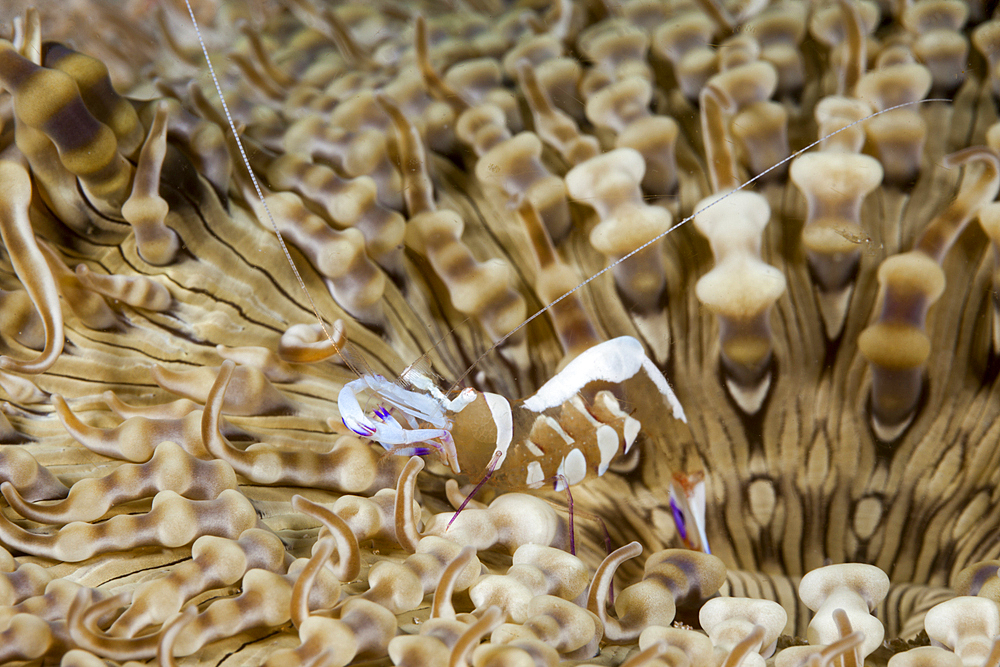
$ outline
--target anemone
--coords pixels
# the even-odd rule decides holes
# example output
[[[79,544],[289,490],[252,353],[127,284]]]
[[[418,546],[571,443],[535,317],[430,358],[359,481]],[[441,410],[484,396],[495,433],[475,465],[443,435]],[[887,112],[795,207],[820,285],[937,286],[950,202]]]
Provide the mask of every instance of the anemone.
[[[220,663],[454,665],[720,665],[999,664],[1000,482],[1000,122],[1000,24],[980,1],[690,1],[397,3],[192,3],[229,109],[220,100],[184,4],[90,0],[31,9],[8,2],[0,12],[0,239],[0,660],[85,666],[155,659],[164,665]],[[335,397],[359,373],[412,378],[427,368],[452,384],[522,400],[606,341],[628,336],[670,383],[681,403],[667,411],[660,376],[634,387],[604,386],[534,423],[531,436],[557,449],[574,429],[616,428],[626,450],[610,461],[598,438],[582,457],[602,457],[595,476],[574,459],[572,497],[542,489],[510,493],[515,475],[498,474],[478,488],[493,450],[476,449],[477,422],[455,430],[455,460],[398,456],[346,431]],[[703,535],[671,498],[694,479],[705,481]],[[526,481],[547,478],[528,465]]]

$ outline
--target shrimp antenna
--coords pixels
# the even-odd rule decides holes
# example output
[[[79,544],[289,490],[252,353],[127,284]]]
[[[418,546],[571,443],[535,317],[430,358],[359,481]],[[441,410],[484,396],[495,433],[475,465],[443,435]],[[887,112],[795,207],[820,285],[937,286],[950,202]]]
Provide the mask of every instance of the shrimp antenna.
[[[429,355],[434,351],[438,349],[441,344],[454,334],[458,327],[467,323],[472,319],[466,316],[463,320],[443,334],[434,342],[432,346],[428,349],[419,357],[405,367],[401,374],[401,379],[405,380],[411,371],[423,372],[422,368],[425,362],[430,366],[432,371],[437,375],[429,359]],[[456,386],[451,386],[452,391]]]
[[[228,125],[232,132],[243,163],[253,184],[256,193],[272,229],[276,235],[280,246],[311,309],[325,336],[347,366],[359,376],[362,375],[352,362],[342,354],[341,349],[330,332],[290,253],[264,195],[258,179],[251,166],[234,120],[224,96],[221,85],[209,56],[208,50],[191,4],[190,0],[184,0],[188,12],[215,88],[218,94]]]
[[[572,289],[550,302],[502,337],[489,349],[480,356],[455,382],[453,389],[459,385],[472,371],[475,367],[504,342],[537,318],[548,311],[556,305],[610,270],[692,220],[698,215],[716,205],[765,176],[772,171],[830,138],[858,124],[885,113],[908,106],[929,102],[950,102],[943,98],[932,98],[902,103],[877,111],[865,117],[852,122],[796,151],[719,198],[714,200],[653,238],[644,243],[609,265],[584,280]]]
[[[550,302],[502,337],[478,357],[473,363],[453,384],[450,391],[454,390],[485,358],[512,336],[559,303],[615,267],[692,220],[699,214],[722,202],[732,195],[744,189],[774,170],[832,137],[863,122],[888,112],[913,105],[929,102],[946,102],[951,101],[943,98],[932,98],[901,103],[875,112],[865,117],[854,121],[801,148],[712,202],[703,207],[584,280],[572,289]],[[302,291],[305,295],[311,309],[324,334],[338,354],[342,352],[331,334],[289,251],[272,213],[265,199],[258,179],[251,166],[213,66],[190,0],[184,0],[216,91],[219,95],[222,108],[245,166],[273,231]],[[342,353],[341,358],[358,376],[362,375]]]

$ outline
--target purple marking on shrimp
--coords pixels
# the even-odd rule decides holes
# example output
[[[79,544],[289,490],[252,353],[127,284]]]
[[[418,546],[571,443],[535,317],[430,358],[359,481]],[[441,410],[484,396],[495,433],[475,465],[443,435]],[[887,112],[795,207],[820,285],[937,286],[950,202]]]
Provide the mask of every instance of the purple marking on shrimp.
[[[369,437],[375,433],[375,429],[369,429],[362,425],[360,426],[366,430],[364,431],[360,431],[353,428],[347,425],[345,420],[342,417],[342,422],[346,428],[347,428],[358,435],[364,437]]]
[[[672,511],[675,524],[682,540],[687,541],[687,533],[683,513],[672,497],[670,500],[670,504]]]
[[[390,414],[389,414],[388,410],[380,406],[374,410],[374,415],[384,422],[385,420],[390,418]]]

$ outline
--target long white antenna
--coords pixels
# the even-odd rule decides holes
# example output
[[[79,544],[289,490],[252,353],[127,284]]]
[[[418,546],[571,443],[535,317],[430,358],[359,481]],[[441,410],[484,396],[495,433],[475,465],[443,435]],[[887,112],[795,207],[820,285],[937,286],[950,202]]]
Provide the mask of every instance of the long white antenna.
[[[765,176],[769,173],[828,139],[854,126],[885,113],[909,106],[929,102],[950,102],[943,98],[932,98],[898,104],[875,112],[865,117],[852,122],[796,151],[724,195],[708,204],[589,277],[573,288],[544,306],[498,340],[475,360],[473,364],[454,382],[453,387],[457,386],[475,369],[478,364],[509,338],[556,305],[610,270],[692,220],[698,215],[716,205]],[[257,178],[251,167],[222,91],[199,27],[189,0],[184,0],[228,122],[243,160],[264,210],[301,288],[305,294],[316,318],[325,334],[339,353],[340,349],[329,332],[310,293],[307,288],[291,256],[265,199]],[[346,363],[353,368],[349,360],[345,359]]]
[[[222,88],[210,59],[209,54],[198,23],[189,0],[184,0],[203,54],[229,126],[232,132],[243,162],[246,168],[260,202],[265,212],[271,227],[276,235],[281,248],[323,332],[338,353],[342,352],[326,325],[312,296],[304,282],[298,269],[291,255],[263,193],[262,189],[249,161],[229,108],[224,96]],[[348,366],[357,373],[350,360],[341,354],[341,357]]]
[[[858,124],[885,113],[908,106],[929,102],[949,102],[950,100],[942,98],[932,98],[903,103],[883,109],[851,123],[801,148],[757,175],[744,182],[736,188],[692,213],[691,215],[676,223],[660,234],[644,243],[606,267],[587,278],[572,289],[549,303],[502,337],[488,350],[478,357],[469,369],[455,381],[454,386],[458,385],[484,358],[505,341],[538,317],[594,280],[690,221],[695,217],[755,182],[777,168],[830,138]]]

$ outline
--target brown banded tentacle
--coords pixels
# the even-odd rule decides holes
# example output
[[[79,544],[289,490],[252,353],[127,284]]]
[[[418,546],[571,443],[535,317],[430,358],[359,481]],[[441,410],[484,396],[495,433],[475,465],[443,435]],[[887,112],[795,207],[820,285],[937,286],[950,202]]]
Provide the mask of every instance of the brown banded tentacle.
[[[746,36],[732,38],[720,47],[721,71],[710,79],[705,88],[723,92],[723,99],[714,99],[713,103],[724,102],[728,134],[738,143],[741,162],[746,164],[753,175],[764,175],[764,182],[781,179],[786,172],[782,165],[775,169],[770,168],[781,163],[790,153],[788,142],[788,115],[783,105],[770,100],[778,87],[778,72],[770,62],[759,60],[760,48],[756,41]],[[737,186],[737,181],[727,186],[719,185],[716,190]]]
[[[513,78],[518,76],[517,68],[529,65],[541,89],[545,91],[555,107],[564,112],[578,124],[585,120],[584,102],[577,94],[578,85],[582,77],[583,69],[576,58],[566,55],[562,42],[549,36],[538,37],[540,42],[547,45],[537,49],[532,48],[530,44],[515,47],[503,61],[507,75]],[[536,124],[536,132],[542,133],[540,127]],[[532,101],[525,99],[531,109]],[[595,141],[587,143],[596,143],[596,138],[589,137]]]
[[[529,62],[521,62],[517,69],[518,81],[532,114],[536,133],[547,144],[554,147],[569,164],[574,166],[599,154],[600,146],[596,138],[581,132],[574,118],[554,104],[548,92],[539,82],[534,68]]]
[[[588,597],[587,608],[598,616],[604,626],[605,640],[612,643],[628,643],[637,638],[647,621],[656,620],[649,624],[669,626],[673,620],[675,612],[674,599],[669,590],[652,582],[645,584],[632,584],[637,587],[628,594],[623,590],[616,598],[614,605],[619,618],[609,616],[607,608],[608,594],[615,572],[622,563],[641,554],[642,548],[639,543],[633,542],[608,555],[595,573]]]
[[[169,291],[163,284],[145,276],[107,275],[94,272],[85,264],[78,264],[75,268],[76,277],[86,289],[118,302],[140,309],[161,312],[168,310],[174,302]]]
[[[8,253],[15,272],[19,276],[41,319],[44,329],[44,347],[33,360],[21,361],[5,355],[0,358],[0,369],[35,374],[45,371],[55,363],[62,352],[64,343],[63,317],[55,278],[36,242],[30,218],[29,209],[32,188],[24,158],[16,152],[6,152],[0,160],[0,180],[4,191],[0,201],[0,236]]]
[[[55,147],[65,169],[80,179],[93,204],[109,215],[117,217],[126,198],[134,169],[119,151],[118,140],[111,128],[95,117],[85,104],[74,78],[62,71],[37,65],[20,56],[4,39],[0,44],[0,83],[14,98],[14,112],[19,122],[42,132]]]
[[[291,610],[290,617],[293,624],[297,629],[301,629],[303,623],[310,615],[308,603],[313,582],[319,573],[335,550],[334,538],[319,539],[314,546],[313,553],[306,566],[301,570],[293,588],[291,603]]]
[[[178,443],[191,455],[200,456],[207,454],[199,436],[201,416],[190,412],[179,418],[152,418],[141,415],[130,417],[117,427],[106,429],[91,426],[80,419],[70,408],[61,396],[53,395],[52,402],[56,413],[68,433],[79,443],[91,451],[110,458],[144,464],[151,459],[158,443],[168,440]]]
[[[451,650],[445,643],[435,636],[422,635],[400,635],[392,639],[387,647],[389,656],[396,667],[421,667],[428,664],[446,664]]]
[[[675,146],[679,131],[678,123],[670,116],[651,113],[649,109],[653,94],[651,76],[618,78],[592,93],[587,99],[586,110],[587,118],[599,128],[614,135],[615,146],[621,148],[633,148],[643,156],[646,166],[641,182],[643,191],[654,197],[661,197],[674,194],[677,187],[677,168]]]
[[[416,16],[414,28],[414,41],[417,63],[420,70],[421,76],[428,91],[432,96],[450,105],[456,114],[460,114],[472,106],[463,96],[461,92],[451,87],[440,76],[430,60],[426,19],[421,15]]]
[[[259,483],[279,483],[297,486],[314,486],[351,492],[367,489],[377,478],[377,455],[355,437],[345,436],[328,454],[306,450],[290,450],[261,442],[244,450],[235,448],[220,430],[220,414],[235,364],[227,360],[222,365],[215,381],[206,398],[206,407],[200,418],[201,440],[213,455],[229,463],[241,475]]]
[[[752,175],[762,174],[790,154],[788,135],[788,112],[782,104],[768,100],[762,100],[747,105],[734,116],[731,122],[731,132],[734,138],[740,142],[743,159]],[[767,172],[765,182],[779,179],[784,176],[787,170],[782,168]]]
[[[984,205],[979,209],[978,218],[981,227],[990,239],[994,258],[994,271],[992,280],[993,286],[993,297],[991,301],[992,325],[992,343],[994,354],[1000,354],[1000,204],[995,202]]]
[[[917,36],[912,46],[913,54],[931,70],[935,92],[939,94],[950,94],[963,83],[966,77],[965,65],[968,61],[970,46],[968,37],[960,32],[969,17],[969,9],[964,3],[948,2],[935,2],[928,5],[909,7],[901,14],[902,23]]]
[[[446,537],[431,535],[422,539],[415,554],[409,555],[403,562],[381,561],[371,568],[368,574],[369,589],[362,594],[363,598],[377,603],[397,614],[416,609],[427,594],[436,590],[449,563],[453,562],[463,547],[451,539],[453,535]],[[452,585],[454,591],[465,591],[479,575],[481,564],[474,553],[462,571],[457,576]]]
[[[885,573],[873,566],[859,563],[846,563],[819,568],[808,573],[799,583],[799,595],[805,604],[816,613],[809,625],[808,635],[812,644],[830,645],[845,636],[844,630],[851,632],[856,629],[862,632],[864,639],[860,651],[863,660],[880,646],[884,635],[884,628],[880,621],[871,615],[871,611],[882,602],[889,588],[889,580]]]
[[[975,165],[981,168],[976,174],[969,177],[964,181],[955,199],[927,225],[924,232],[916,242],[914,248],[925,253],[940,263],[965,227],[981,207],[993,200],[1000,189],[1000,159],[996,152],[984,147],[971,147],[944,157],[944,166],[949,169]]]
[[[365,239],[361,231],[351,228],[341,231],[331,228],[326,221],[310,211],[298,195],[287,191],[267,195],[266,200],[282,235],[303,252],[320,274],[329,279],[329,287],[336,301],[347,311],[362,321],[376,323],[382,320],[382,298],[386,283],[385,273],[381,272],[365,252]],[[251,206],[257,207],[257,200],[251,189],[245,185],[244,191]],[[236,179],[245,183],[245,179]]]
[[[959,573],[954,585],[955,590],[961,595],[986,597],[995,601],[1000,600],[1000,560],[993,559],[978,562],[964,569]]]
[[[525,199],[518,208],[517,214],[528,235],[539,268],[534,285],[535,293],[545,302],[550,302],[573,288],[579,281],[579,276],[559,256],[537,211],[529,200]],[[571,358],[598,343],[599,339],[594,325],[581,300],[574,295],[562,301],[551,309],[551,318],[566,357]]]
[[[259,370],[267,380],[273,383],[288,384],[294,383],[302,377],[301,373],[291,364],[283,360],[278,353],[268,347],[260,346],[250,346],[232,347],[220,344],[216,346],[216,353],[223,359],[229,359],[242,366],[253,367]],[[334,345],[327,341],[331,348]]]
[[[18,496],[31,502],[42,500],[52,500],[66,498],[72,487],[67,487],[46,467],[40,464],[31,453],[20,447],[5,447],[0,450],[0,481],[16,492]],[[0,570],[5,569],[0,565]]]
[[[566,600],[576,600],[586,589],[590,582],[590,570],[578,557],[556,548],[528,544],[520,547],[513,555],[512,565],[516,570],[517,576],[527,575],[524,579],[534,579],[535,571],[541,575],[539,588],[535,589],[537,594],[553,595]],[[509,575],[515,573],[508,571]]]
[[[654,51],[672,64],[673,73],[681,91],[688,100],[697,100],[700,92],[709,78],[718,70],[718,59],[712,44],[719,31],[716,23],[703,12],[689,11],[676,16],[673,20],[664,22],[654,33],[652,45]]]
[[[108,637],[98,626],[99,619],[114,611],[128,605],[130,598],[129,593],[120,593],[95,602],[89,589],[81,588],[76,595],[66,616],[66,623],[69,635],[77,646],[102,656],[120,661],[153,657],[159,644],[160,633],[156,633],[136,639],[128,638]]]
[[[653,73],[648,61],[649,37],[639,26],[613,20],[604,22],[599,22],[581,31],[577,38],[578,47],[594,64],[591,73],[615,81],[625,80],[630,78],[650,80]]]
[[[25,530],[5,518],[0,517],[0,541],[27,553],[67,562],[79,562],[99,554],[129,550],[140,546],[153,545],[168,547],[177,547],[189,544],[202,535],[215,535],[236,538],[244,531],[256,525],[256,514],[248,499],[236,490],[227,489],[211,500],[188,500],[169,490],[155,494],[150,512],[134,515],[119,515],[99,524],[71,522],[52,535],[42,535]]]
[[[446,537],[461,546],[471,545],[480,550],[486,545],[503,547],[509,552],[514,552],[520,545],[531,543],[566,548],[569,542],[566,522],[549,503],[535,496],[517,493],[508,493],[493,500],[486,509],[467,508],[456,517],[454,511],[434,515],[425,525],[424,535]]]
[[[668,645],[666,641],[655,641],[646,646],[641,648],[639,652],[631,656],[629,659],[622,663],[622,667],[645,667],[656,664],[665,664],[671,667],[675,667],[679,664],[683,664],[683,657],[669,654],[679,651]]]
[[[840,637],[840,639],[832,643],[830,647],[835,646],[840,642],[851,642],[851,637],[853,633],[853,628],[847,613],[844,609],[838,608],[833,610],[832,618],[837,627]],[[846,667],[862,667],[864,663],[864,658],[861,653],[861,646],[863,642],[858,642],[856,645],[843,651],[842,664]]]
[[[429,260],[435,271],[447,287],[454,307],[461,312],[475,317],[482,325],[491,339],[497,342],[523,322],[526,307],[523,297],[513,289],[509,265],[501,260],[479,263],[462,239],[464,220],[456,211],[436,208],[423,141],[411,123],[388,99],[380,97],[380,103],[392,119],[397,134],[406,181],[408,185],[406,194],[410,217],[408,224],[410,243]]]
[[[972,33],[972,42],[976,48],[986,61],[988,69],[987,77],[993,96],[1000,96],[1000,22],[990,21],[977,26]]]
[[[293,400],[275,387],[261,368],[242,365],[233,369],[227,391],[222,394],[220,410],[231,415],[262,415],[295,414],[297,407]],[[172,393],[207,405],[209,392],[221,372],[221,365],[218,369],[205,367],[192,369],[176,370],[170,367],[156,365],[151,368],[152,379],[159,385]]]
[[[561,657],[569,659],[587,659],[597,655],[603,635],[603,627],[597,616],[573,602],[551,595],[536,595],[528,604],[527,618],[522,625],[521,634],[535,637],[546,645],[555,649]],[[500,631],[496,639],[498,643],[506,639]]]
[[[407,211],[411,217],[436,210],[433,185],[429,176],[428,160],[423,140],[415,126],[409,121],[392,100],[380,94],[375,99],[392,120],[399,154],[404,186],[404,197]]]
[[[197,614],[197,609],[189,606],[165,624],[157,648],[157,659],[161,667],[177,667],[174,658],[174,647],[178,636]]]
[[[880,162],[870,156],[836,150],[823,150],[800,156],[790,166],[790,178],[807,199],[807,222],[802,233],[802,242],[817,283],[819,304],[828,339],[835,339],[843,329],[866,241],[871,242],[862,224],[862,203],[865,197],[881,183],[884,172]]]
[[[495,105],[503,111],[505,118],[504,124],[512,134],[520,133],[524,128],[521,112],[520,102],[515,93],[505,85],[503,68],[496,59],[488,57],[469,59],[455,67],[449,68],[444,77],[446,84],[456,91],[473,107],[485,104]]]
[[[6,607],[12,607],[32,597],[42,594],[54,577],[47,569],[33,563],[25,563],[17,564],[7,550],[3,549],[0,553],[5,561],[0,572],[0,600]]]
[[[384,130],[364,126],[370,107],[360,109],[341,110],[343,118],[335,120],[316,113],[305,114],[293,122],[282,136],[280,146],[285,152],[308,155],[316,162],[327,163],[348,178],[370,177],[376,186],[376,200],[378,204],[392,210],[403,210],[402,178],[389,153],[388,138]]]
[[[908,107],[891,111],[865,122],[865,132],[874,148],[873,152],[883,167],[886,181],[895,185],[904,185],[914,181],[921,168],[928,130],[927,124],[918,111]],[[925,65],[915,62],[903,62],[884,65],[867,73],[859,80],[854,90],[857,97],[868,102],[878,111],[901,104],[924,99],[932,88],[932,75]]]
[[[738,177],[734,151],[729,135],[730,116],[735,110],[735,101],[730,98],[726,90],[712,85],[711,80],[703,87],[699,96],[699,101],[702,111],[700,119],[710,185],[713,192],[721,192],[733,190],[742,182]]]
[[[853,95],[853,87],[867,67],[867,38],[876,28],[880,17],[878,7],[873,4],[846,2],[839,2],[824,7],[813,13],[810,19],[809,29],[813,37],[831,49],[831,70],[827,76],[835,79],[827,89],[833,88],[838,95]]]
[[[228,150],[221,126],[189,111],[178,100],[171,97],[157,100],[140,107],[139,113],[144,125],[151,127],[157,110],[166,106],[168,145],[179,150],[190,161],[200,175],[204,177],[218,193],[226,193],[228,189],[233,167],[232,157]]]
[[[484,96],[482,100],[463,112],[458,119],[456,134],[465,143],[472,147],[478,157],[475,168],[476,178],[488,189],[500,193],[510,204],[517,205],[526,197],[535,206],[553,239],[562,240],[569,231],[571,223],[565,188],[561,178],[551,172],[541,159],[542,142],[537,134],[528,131],[513,134],[517,127],[503,101]]]
[[[155,107],[154,116],[150,130],[141,148],[129,198],[122,206],[122,215],[133,227],[138,252],[145,261],[155,265],[164,265],[173,262],[180,247],[180,240],[176,232],[164,223],[170,206],[158,193],[162,166],[167,149],[168,105],[160,104]]]
[[[74,521],[96,521],[114,505],[153,495],[162,490],[172,490],[190,499],[201,500],[216,498],[223,490],[237,488],[235,473],[229,465],[220,460],[206,461],[195,458],[174,442],[165,440],[154,448],[151,458],[146,463],[121,465],[105,477],[84,479],[73,485],[65,499],[55,503],[42,505],[28,502],[10,482],[0,483],[0,492],[17,513],[36,522],[48,524],[65,524]]]
[[[716,206],[695,215],[694,224],[709,240],[715,260],[715,267],[701,278],[696,285],[697,298],[719,318],[720,366],[729,393],[746,414],[754,414],[760,409],[769,392],[772,378],[772,349],[770,318],[771,307],[786,291],[786,279],[780,270],[764,262],[761,257],[762,236],[771,216],[770,206],[763,195],[739,190],[723,200],[724,193],[719,193],[701,204],[718,201]]]
[[[481,617],[469,626],[452,648],[449,658],[448,667],[467,667],[469,655],[474,647],[478,645],[483,636],[497,628],[503,622],[503,616],[499,609],[494,606],[485,611]]]
[[[841,12],[844,29],[844,40],[841,53],[842,60],[840,74],[838,81],[838,93],[847,94],[854,94],[856,85],[867,68],[867,39],[865,18],[861,14],[858,4],[849,0],[838,0],[838,6]]]
[[[666,347],[662,340],[669,331],[663,299],[666,288],[666,275],[662,255],[662,243],[656,240],[672,226],[673,217],[665,208],[645,203],[640,184],[647,165],[641,154],[630,148],[619,148],[581,163],[568,172],[565,178],[567,189],[573,198],[593,208],[601,222],[590,233],[590,243],[612,263],[617,262],[636,248],[648,243],[647,247],[630,257],[629,261],[616,264],[613,270],[616,285],[624,300],[649,321],[647,337],[656,341],[658,361],[665,361]]]
[[[187,656],[194,654],[206,645],[232,635],[259,628],[272,628],[287,624],[290,620],[291,594],[295,580],[291,577],[262,569],[251,569],[242,577],[240,595],[214,600],[186,626],[176,641],[176,653]],[[330,605],[336,600],[314,600],[313,604]],[[314,593],[321,586],[313,586]]]
[[[946,275],[941,263],[961,232],[981,207],[992,201],[1000,187],[1000,157],[986,147],[972,147],[946,157],[946,164],[953,168],[963,164],[978,163],[983,167],[978,173],[966,177],[955,199],[929,223],[911,250],[886,259],[879,267],[878,276],[882,291],[882,307],[876,321],[862,332],[858,339],[859,348],[872,366],[872,426],[880,440],[894,441],[911,423],[924,389],[926,361],[932,352],[926,326],[927,312],[945,291]]]
[[[148,406],[131,405],[121,400],[114,391],[108,391],[103,393],[101,397],[108,407],[119,417],[123,419],[139,416],[155,419],[180,419],[193,412],[201,409],[201,405],[188,399],[179,399],[165,403]]]
[[[402,272],[402,257],[401,248],[406,224],[400,213],[380,204],[377,199],[377,184],[368,176],[345,178],[326,165],[314,162],[303,154],[289,151],[266,163],[265,172],[272,187],[284,190],[293,190],[301,196],[305,202],[319,206],[326,214],[326,218],[339,228],[357,228],[364,236],[366,250],[379,265],[394,274]]]
[[[82,99],[92,114],[103,121],[115,134],[120,152],[126,157],[135,159],[147,134],[132,103],[115,91],[105,64],[97,58],[75,51],[58,42],[44,42],[41,49],[42,65],[65,72],[76,82]]]
[[[778,73],[778,81],[777,94],[782,97],[799,94],[806,82],[806,73],[805,56],[801,49],[800,44],[806,32],[807,7],[798,4],[769,7],[746,22],[744,31],[754,36],[761,47],[760,58],[772,64]]]
[[[327,359],[339,354],[348,345],[343,320],[336,320],[329,331],[331,337],[327,337],[323,327],[318,324],[297,324],[290,327],[283,333],[279,342],[277,353],[281,360],[292,363],[316,363]]]
[[[960,596],[941,603],[930,610],[925,618],[925,630],[932,640],[954,652],[961,660],[963,664],[969,663],[996,664],[998,650],[995,642],[1000,626],[1000,608],[991,600],[982,597]]]
[[[297,495],[292,498],[292,507],[320,521],[328,532],[328,537],[332,542],[338,557],[337,562],[331,563],[331,568],[339,580],[343,582],[351,582],[359,575],[361,568],[361,558],[357,538],[346,522],[333,511],[328,508]],[[325,564],[332,556],[332,552],[319,558],[321,564]]]
[[[961,667],[963,663],[955,653],[936,646],[926,646],[911,649],[892,658],[894,667],[931,667]]]
[[[452,599],[458,579],[468,567],[476,552],[472,547],[465,546],[458,554],[450,564],[442,572],[437,586],[435,590],[431,610],[431,618],[455,619],[456,615]]]
[[[284,88],[259,67],[257,61],[242,53],[238,53],[231,56],[231,60],[252,87],[264,96],[275,102],[282,100],[285,92]]]
[[[17,615],[10,619],[10,624],[0,634],[0,660],[7,662],[30,661],[41,657],[47,653],[54,640],[52,630],[49,624],[39,616],[25,613]]]
[[[411,553],[415,553],[418,547],[421,536],[417,524],[417,517],[414,512],[416,481],[417,475],[424,467],[423,459],[419,457],[411,457],[401,472],[397,481],[394,516],[395,520],[395,534],[400,546]]]
[[[260,31],[247,23],[240,27],[240,32],[248,39],[253,57],[265,74],[277,84],[285,89],[294,85],[295,79],[277,65],[263,42]]]
[[[86,288],[74,271],[70,270],[60,253],[47,242],[39,238],[36,242],[56,281],[57,288],[69,307],[71,313],[87,328],[99,331],[113,330],[121,327],[120,315],[111,307],[103,296]]]
[[[242,581],[250,570],[259,569],[283,575],[292,560],[275,534],[261,528],[251,528],[235,539],[207,536],[200,537],[192,545],[190,561],[180,564],[165,577],[143,583],[136,588],[130,605],[108,628],[109,635],[119,637],[136,637],[145,628],[165,623],[191,599],[207,591],[233,585]]]

